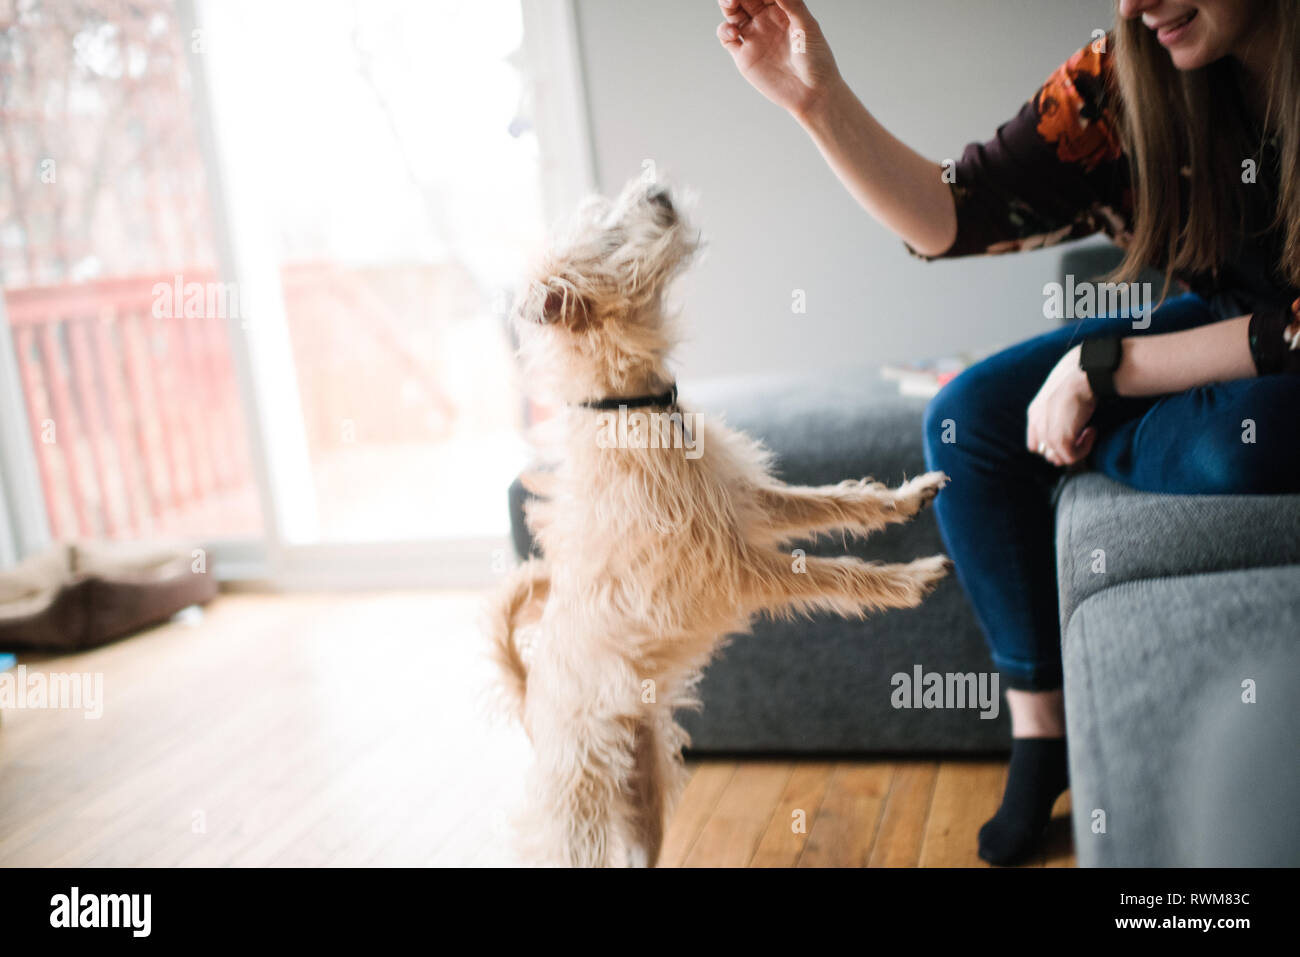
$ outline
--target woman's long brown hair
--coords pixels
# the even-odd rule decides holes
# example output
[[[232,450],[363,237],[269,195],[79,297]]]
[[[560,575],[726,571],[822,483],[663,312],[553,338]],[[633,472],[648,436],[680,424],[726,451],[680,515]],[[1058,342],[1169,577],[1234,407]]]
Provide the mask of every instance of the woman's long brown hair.
[[[1180,71],[1140,18],[1118,18],[1115,33],[1120,129],[1130,160],[1134,207],[1134,235],[1116,275],[1132,280],[1144,266],[1155,265],[1166,270],[1166,292],[1173,271],[1212,273],[1224,262],[1243,227],[1243,162],[1250,159],[1260,166],[1262,142],[1241,108],[1239,66],[1229,57],[1195,70]],[[1269,47],[1270,68],[1266,93],[1265,130],[1276,137],[1280,160],[1280,189],[1274,226],[1285,234],[1280,272],[1292,285],[1300,286],[1300,12],[1296,0],[1271,0],[1261,5],[1261,28],[1256,41]],[[1190,169],[1185,206],[1180,183],[1182,169]]]

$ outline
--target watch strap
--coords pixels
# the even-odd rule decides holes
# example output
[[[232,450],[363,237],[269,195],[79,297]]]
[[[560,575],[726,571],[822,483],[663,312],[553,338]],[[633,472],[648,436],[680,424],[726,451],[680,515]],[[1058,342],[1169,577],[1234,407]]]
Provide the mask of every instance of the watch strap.
[[[1080,357],[1080,366],[1087,376],[1091,390],[1097,399],[1117,397],[1114,381],[1114,374],[1120,363],[1122,356],[1122,340],[1117,337],[1103,337],[1084,340],[1081,346]]]

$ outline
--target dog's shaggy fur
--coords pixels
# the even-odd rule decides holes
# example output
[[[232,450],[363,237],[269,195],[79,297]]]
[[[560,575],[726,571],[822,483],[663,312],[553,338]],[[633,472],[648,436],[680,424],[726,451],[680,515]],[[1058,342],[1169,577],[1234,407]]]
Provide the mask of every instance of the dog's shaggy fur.
[[[942,474],[925,474],[893,490],[865,479],[817,488],[787,486],[771,476],[769,455],[757,442],[710,419],[700,424],[703,455],[689,458],[683,448],[613,448],[598,435],[607,419],[583,401],[661,393],[673,382],[666,361],[675,338],[664,305],[665,287],[696,250],[696,240],[663,184],[642,179],[631,182],[616,200],[588,199],[516,301],[515,317],[529,389],[560,401],[558,459],[553,470],[536,473],[528,519],[545,559],[528,561],[513,573],[493,605],[490,631],[511,710],[521,720],[535,750],[527,815],[519,828],[534,862],[583,866],[656,863],[667,815],[685,777],[680,755],[687,736],[672,718],[675,709],[692,705],[692,685],[726,635],[746,631],[753,616],[828,611],[848,616],[918,604],[950,567],[942,555],[902,564],[867,563],[852,557],[792,557],[784,543],[830,531],[866,534],[913,517],[947,481]]]

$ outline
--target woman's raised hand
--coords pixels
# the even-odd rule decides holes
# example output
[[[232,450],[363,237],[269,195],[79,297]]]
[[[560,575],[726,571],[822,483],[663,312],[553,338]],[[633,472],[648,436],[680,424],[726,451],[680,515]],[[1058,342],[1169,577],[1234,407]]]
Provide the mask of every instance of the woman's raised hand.
[[[768,99],[797,117],[807,114],[841,80],[835,60],[817,22],[800,0],[718,0],[725,20],[717,29],[718,38],[731,55],[738,69],[748,82]]]
[[[896,138],[873,117],[842,78],[823,33],[802,0],[718,0],[725,20],[717,29],[718,39],[731,55],[741,75],[766,98],[789,111],[811,137],[828,164],[856,201],[869,213],[921,254],[936,256],[951,248],[957,233],[956,205],[940,165],[924,157]]]

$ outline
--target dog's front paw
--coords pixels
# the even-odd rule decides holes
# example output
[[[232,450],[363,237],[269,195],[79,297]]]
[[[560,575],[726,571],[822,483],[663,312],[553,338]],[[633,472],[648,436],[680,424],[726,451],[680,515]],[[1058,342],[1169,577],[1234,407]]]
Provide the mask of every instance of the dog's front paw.
[[[905,567],[920,589],[922,594],[928,594],[946,577],[953,567],[953,562],[945,555],[935,555],[908,563]]]
[[[910,480],[897,488],[894,492],[894,502],[897,509],[907,515],[915,515],[933,500],[949,481],[948,476],[942,472],[929,472]]]

